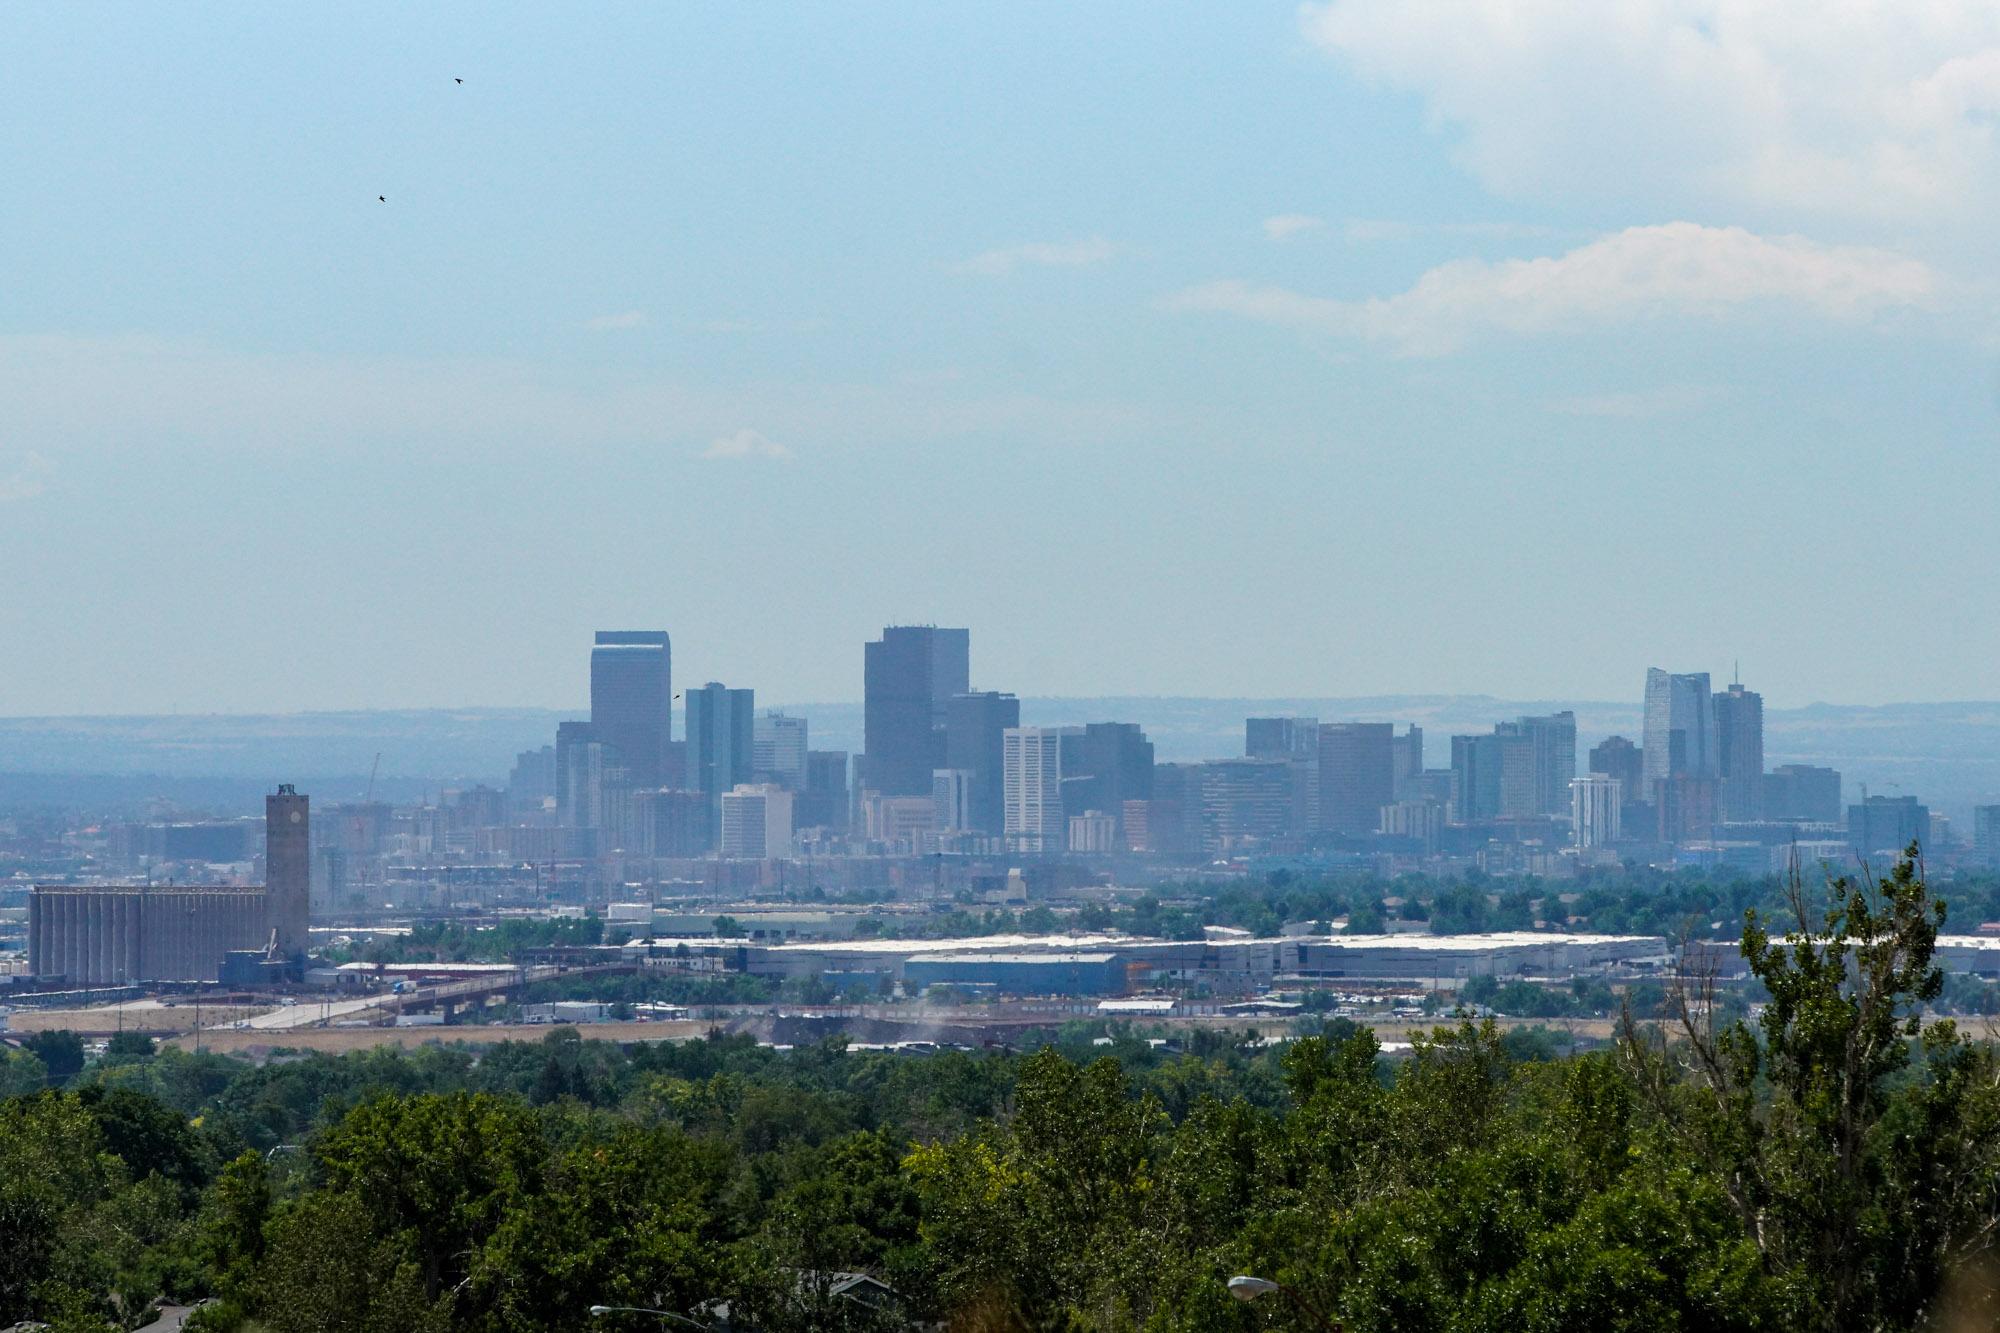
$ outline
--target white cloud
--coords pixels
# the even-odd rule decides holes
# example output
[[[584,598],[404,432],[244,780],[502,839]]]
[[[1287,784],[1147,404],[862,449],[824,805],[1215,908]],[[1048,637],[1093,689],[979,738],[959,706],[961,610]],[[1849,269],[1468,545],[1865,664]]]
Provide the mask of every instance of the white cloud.
[[[1348,242],[1362,244],[1383,241],[1403,241],[1430,236],[1490,240],[1542,239],[1559,234],[1556,229],[1542,225],[1507,222],[1425,223],[1382,219],[1350,219],[1344,224],[1343,233]]]
[[[1229,280],[1194,287],[1167,298],[1168,308],[1225,312],[1267,323],[1385,343],[1408,355],[1443,355],[1482,333],[1534,334],[1574,330],[1639,317],[1670,315],[1713,317],[1748,305],[1787,303],[1831,319],[1864,320],[1889,309],[1926,305],[1936,289],[1935,275],[1924,263],[1891,253],[1859,247],[1820,245],[1796,236],[1762,237],[1740,228],[1716,228],[1678,222],[1619,231],[1556,257],[1506,261],[1458,260],[1430,269],[1406,292],[1383,298],[1343,301]]]
[[[12,502],[30,499],[43,494],[53,473],[53,466],[45,457],[35,451],[27,451],[11,469],[0,473],[0,503]]]
[[[1288,213],[1266,218],[1262,224],[1265,235],[1274,242],[1282,242],[1300,233],[1320,228],[1325,225],[1324,219],[1311,215]]]
[[[953,271],[984,276],[1003,276],[1022,266],[1057,267],[1082,267],[1104,262],[1116,256],[1118,248],[1101,236],[1081,240],[1031,243],[987,251],[952,266]]]
[[[1716,401],[1721,395],[1713,387],[1697,385],[1672,385],[1653,389],[1572,396],[1552,400],[1548,406],[1551,411],[1564,415],[1593,418],[1618,419],[1634,419],[1682,414],[1695,411]]]
[[[728,434],[715,438],[702,453],[702,457],[708,459],[788,459],[794,456],[790,449],[769,439],[757,431],[747,428],[742,428]]]
[[[1459,133],[1461,161],[1487,186],[1508,195],[1607,198],[1668,213],[1719,213],[1792,225],[1822,216],[1924,225],[1951,217],[1977,220],[2000,194],[1995,114],[2000,112],[2000,5],[1889,0],[1667,0],[1527,0],[1469,5],[1450,0],[1329,0],[1301,10],[1306,37],[1371,79],[1422,96],[1434,125]]]
[[[593,331],[624,331],[637,329],[645,326],[648,322],[647,318],[641,311],[633,310],[618,313],[599,315],[587,321],[586,327]]]

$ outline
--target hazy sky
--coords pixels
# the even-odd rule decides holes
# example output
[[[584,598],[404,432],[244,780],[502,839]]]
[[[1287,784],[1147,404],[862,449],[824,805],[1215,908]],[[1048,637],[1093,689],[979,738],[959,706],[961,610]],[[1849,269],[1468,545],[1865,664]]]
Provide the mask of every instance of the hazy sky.
[[[971,625],[975,683],[1032,694],[1350,695],[1424,691],[1637,699],[1646,665],[1743,674],[1775,704],[2000,696],[1996,246],[2000,246],[2000,8],[1944,4],[1716,0],[1526,3],[751,5],[659,6],[6,6],[0,26],[0,714],[579,702],[593,627],[668,627],[679,681],[719,678],[774,700],[858,698],[862,641],[891,620]]]

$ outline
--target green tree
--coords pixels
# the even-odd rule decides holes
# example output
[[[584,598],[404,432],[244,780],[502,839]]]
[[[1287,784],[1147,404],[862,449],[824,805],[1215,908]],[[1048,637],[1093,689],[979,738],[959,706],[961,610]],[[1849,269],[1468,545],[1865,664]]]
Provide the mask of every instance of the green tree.
[[[1871,884],[1844,876],[1828,881],[1824,907],[1815,914],[1800,883],[1791,885],[1793,929],[1776,939],[1755,909],[1746,913],[1741,953],[1771,998],[1755,1028],[1741,1021],[1716,1026],[1713,985],[1683,986],[1673,997],[1695,1078],[1685,1083],[1670,1076],[1669,1055],[1642,1042],[1629,1024],[1624,1045],[1661,1119],[1719,1182],[1768,1272],[1786,1285],[1791,1326],[1802,1328],[1912,1327],[1920,1321],[1950,1268],[1992,1254],[1996,1169],[2000,1169],[2000,1074],[1990,1050],[1967,1043],[1949,1020],[1924,1021],[1924,1007],[1943,987],[1933,950],[1946,907],[1930,895],[1913,845],[1890,874]]]
[[[81,1036],[67,1029],[34,1033],[23,1038],[22,1044],[25,1049],[37,1056],[44,1064],[50,1084],[58,1087],[66,1085],[85,1067],[85,1052]]]

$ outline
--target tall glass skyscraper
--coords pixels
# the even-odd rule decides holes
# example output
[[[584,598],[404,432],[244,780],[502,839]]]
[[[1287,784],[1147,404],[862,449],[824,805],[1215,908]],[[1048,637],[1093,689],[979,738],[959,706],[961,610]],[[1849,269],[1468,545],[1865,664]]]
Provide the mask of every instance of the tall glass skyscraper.
[[[1650,668],[1646,678],[1643,731],[1643,774],[1649,793],[1655,783],[1678,775],[1711,781],[1720,777],[1720,744],[1708,672],[1674,674],[1658,668]]]
[[[655,789],[679,777],[665,771],[671,736],[671,643],[667,631],[598,631],[591,657],[591,740],[614,748],[632,786]]]
[[[712,681],[701,688],[686,691],[687,763],[686,786],[707,794],[714,828],[719,828],[721,796],[739,784],[753,781],[755,722],[754,690],[733,689]]]
[[[864,649],[864,748],[857,780],[862,789],[893,796],[930,796],[934,769],[945,767],[945,730],[950,699],[969,691],[969,630],[928,626],[893,626],[885,628],[879,641],[867,643]]]

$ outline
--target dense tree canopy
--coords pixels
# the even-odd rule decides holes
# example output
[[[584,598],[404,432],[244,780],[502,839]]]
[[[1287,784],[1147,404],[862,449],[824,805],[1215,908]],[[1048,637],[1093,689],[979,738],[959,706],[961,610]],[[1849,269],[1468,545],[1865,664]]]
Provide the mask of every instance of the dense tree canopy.
[[[131,1042],[60,1078],[67,1041],[12,1058],[0,1111],[0,1324],[31,1316],[74,1330],[135,1326],[156,1297],[215,1297],[195,1324],[201,1330],[512,1330],[614,1327],[587,1314],[593,1304],[669,1311],[698,1323],[782,1330],[910,1328],[1239,1330],[1320,1327],[1315,1309],[1350,1330],[1920,1329],[1950,1307],[1991,1327],[2000,1189],[2000,1063],[1934,1009],[1945,984],[1931,957],[1943,910],[1911,863],[1878,882],[1792,889],[1777,920],[1750,903],[1742,943],[1769,1001],[1755,1019],[1724,1006],[1698,969],[1658,998],[1668,1023],[1629,1015],[1614,1045],[1555,1059],[1549,1046],[1461,1015],[1386,1057],[1371,1032],[1340,1020],[1280,1046],[1208,1030],[1169,1051],[1123,1029],[1079,1024],[1015,1052],[857,1053],[837,1042],[781,1053],[736,1037],[620,1049],[558,1030],[540,1042],[241,1062]],[[1283,1283],[1284,1295],[1245,1306],[1223,1284],[1239,1272]],[[872,1273],[898,1294],[884,1303],[842,1294],[849,1273]],[[1448,894],[1430,903],[1432,917],[1500,908]]]

